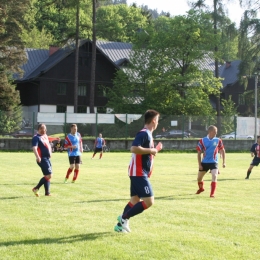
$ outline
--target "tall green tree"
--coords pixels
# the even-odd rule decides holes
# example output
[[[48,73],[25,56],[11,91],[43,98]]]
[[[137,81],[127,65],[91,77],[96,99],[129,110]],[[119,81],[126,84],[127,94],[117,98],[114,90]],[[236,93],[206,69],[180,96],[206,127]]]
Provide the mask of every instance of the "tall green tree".
[[[21,111],[19,107],[20,101],[19,92],[15,90],[15,86],[13,83],[13,74],[21,75],[22,71],[20,67],[26,60],[24,49],[24,44],[21,39],[22,26],[26,26],[24,19],[24,16],[29,5],[29,0],[14,0],[12,1],[2,0],[0,4],[0,75],[0,95],[1,127],[0,131],[5,132],[10,132],[16,129],[21,121]],[[9,118],[10,116],[15,113],[16,117]]]
[[[205,115],[212,114],[212,108],[209,99],[209,95],[218,93],[221,86],[220,80],[215,78],[212,71],[203,69],[201,64],[208,56],[216,39],[210,23],[208,15],[200,12],[190,11],[187,16],[176,16],[173,18],[161,17],[154,21],[153,26],[148,26],[143,30],[136,34],[136,39],[134,43],[134,47],[129,66],[119,71],[114,83],[115,85],[113,89],[109,94],[110,100],[107,107],[114,108],[115,112],[132,112],[139,113],[150,107],[155,107],[163,114]]]

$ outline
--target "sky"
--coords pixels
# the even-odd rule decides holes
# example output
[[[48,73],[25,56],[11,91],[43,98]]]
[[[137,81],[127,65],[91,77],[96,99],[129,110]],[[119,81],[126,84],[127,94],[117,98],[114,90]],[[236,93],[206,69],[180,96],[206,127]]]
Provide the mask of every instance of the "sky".
[[[127,0],[128,5],[129,5],[135,2],[138,6],[145,5],[146,5],[151,9],[156,9],[160,13],[161,11],[168,12],[172,15],[183,15],[190,9],[188,5],[186,0]],[[228,11],[228,15],[231,20],[231,21],[235,22],[237,26],[239,26],[240,20],[243,14],[243,10],[240,8],[238,0],[228,1],[224,0],[226,1],[222,1],[227,4],[226,5]],[[206,1],[208,5],[212,6],[213,1],[212,0],[208,0]]]

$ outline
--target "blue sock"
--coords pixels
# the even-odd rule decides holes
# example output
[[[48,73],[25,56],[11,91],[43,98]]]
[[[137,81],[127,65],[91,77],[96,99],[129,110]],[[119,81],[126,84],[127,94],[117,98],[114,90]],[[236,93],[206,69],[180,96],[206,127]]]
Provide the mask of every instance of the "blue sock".
[[[124,219],[128,219],[134,216],[143,212],[146,208],[144,202],[139,202],[136,204],[129,210],[125,213],[123,214],[122,218]]]

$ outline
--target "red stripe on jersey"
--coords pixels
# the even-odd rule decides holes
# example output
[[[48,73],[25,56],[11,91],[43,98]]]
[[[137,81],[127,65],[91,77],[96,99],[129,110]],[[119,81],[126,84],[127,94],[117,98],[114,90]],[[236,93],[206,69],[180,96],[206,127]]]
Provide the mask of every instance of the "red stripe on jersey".
[[[135,155],[136,159],[136,176],[143,176],[142,163],[142,155],[138,154]]]
[[[65,139],[65,142],[64,147],[67,148],[68,146],[72,146],[72,144],[69,138],[68,139],[68,135]],[[70,148],[70,152],[74,151],[72,150],[74,149]],[[66,144],[66,142],[67,142],[67,143]]]

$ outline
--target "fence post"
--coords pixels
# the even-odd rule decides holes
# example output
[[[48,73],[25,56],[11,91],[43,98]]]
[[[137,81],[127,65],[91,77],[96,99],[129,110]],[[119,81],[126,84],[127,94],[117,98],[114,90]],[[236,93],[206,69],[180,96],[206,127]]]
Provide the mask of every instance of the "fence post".
[[[95,133],[96,131],[95,135],[97,139],[98,133],[97,135],[98,129],[98,113],[96,113],[96,130]]]
[[[182,139],[184,139],[184,115],[182,115]]]
[[[34,132],[35,120],[35,112],[33,112],[32,115],[33,115],[32,122],[32,136],[34,136]]]
[[[127,128],[128,122],[127,124],[128,114],[126,114],[126,139],[127,137]]]
[[[64,138],[66,138],[66,127],[67,121],[66,123],[67,119],[67,114],[66,113],[68,112],[65,112],[64,117]]]
[[[237,116],[236,114],[234,120],[235,134],[235,139],[236,141],[237,129]]]

